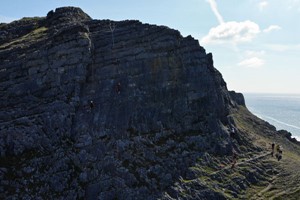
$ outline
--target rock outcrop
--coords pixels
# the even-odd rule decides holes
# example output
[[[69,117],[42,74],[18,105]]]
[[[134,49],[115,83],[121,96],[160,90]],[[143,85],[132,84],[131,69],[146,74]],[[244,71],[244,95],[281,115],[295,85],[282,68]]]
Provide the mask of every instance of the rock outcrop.
[[[198,160],[204,163],[213,162],[210,155],[231,155],[233,147],[239,150],[236,142],[232,142],[227,129],[234,124],[229,116],[231,107],[245,104],[242,95],[228,92],[226,85],[220,73],[214,68],[212,54],[207,54],[197,41],[190,36],[182,37],[179,32],[164,26],[156,26],[130,20],[123,21],[93,20],[79,8],[59,8],[43,18],[26,18],[7,24],[0,24],[0,131],[0,198],[13,199],[46,199],[50,197],[56,199],[140,199],[175,198],[182,194],[172,186],[180,179],[193,176],[188,169]],[[213,190],[205,190],[205,186],[200,186],[204,188],[201,194],[220,199],[225,197]],[[93,100],[93,108],[89,107]]]
[[[242,93],[237,93],[234,91],[229,91],[229,92],[231,99],[233,99],[236,104],[237,102],[237,105],[244,106],[246,106],[244,97]]]

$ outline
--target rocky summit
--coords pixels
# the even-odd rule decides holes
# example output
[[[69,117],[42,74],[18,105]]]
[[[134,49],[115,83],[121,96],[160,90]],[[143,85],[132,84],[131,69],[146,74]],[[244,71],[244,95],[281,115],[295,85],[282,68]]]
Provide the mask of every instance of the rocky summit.
[[[177,31],[165,26],[151,25],[132,20],[119,21],[101,20],[94,20],[79,8],[63,7],[49,12],[46,17],[25,18],[6,24],[0,24],[0,160],[0,199],[178,199],[207,199],[262,198],[269,193],[267,189],[259,195],[257,192],[281,179],[280,174],[291,172],[288,177],[293,177],[294,188],[285,193],[276,187],[281,196],[292,197],[299,194],[299,176],[288,169],[298,164],[299,152],[299,145],[287,131],[278,131],[271,125],[255,117],[248,111],[242,94],[227,90],[226,84],[221,75],[214,67],[212,54],[206,52],[192,36],[184,37]],[[283,146],[289,154],[277,163],[269,154],[270,141],[275,141]],[[284,165],[282,161],[291,161],[293,157],[294,165]]]

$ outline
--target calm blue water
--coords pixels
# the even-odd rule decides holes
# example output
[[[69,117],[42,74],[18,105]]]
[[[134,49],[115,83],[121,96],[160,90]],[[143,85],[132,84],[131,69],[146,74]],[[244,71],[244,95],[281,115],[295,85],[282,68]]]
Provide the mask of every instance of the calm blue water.
[[[246,93],[244,95],[246,103],[247,108],[254,114],[264,120],[275,126],[277,130],[284,129],[292,133],[293,137],[300,141],[300,94],[295,95],[279,94],[254,94]]]

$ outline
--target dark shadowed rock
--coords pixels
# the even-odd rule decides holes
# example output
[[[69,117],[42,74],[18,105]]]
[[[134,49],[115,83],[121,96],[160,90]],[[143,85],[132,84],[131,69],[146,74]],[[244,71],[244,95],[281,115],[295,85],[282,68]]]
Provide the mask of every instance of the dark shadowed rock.
[[[229,91],[230,96],[232,100],[236,102],[238,105],[245,106],[245,101],[244,97],[242,93],[237,93],[234,91]]]
[[[183,177],[196,177],[189,168],[197,161],[212,167],[215,162],[209,155],[223,156],[231,155],[233,146],[237,146],[237,141],[230,138],[227,129],[234,123],[229,115],[232,107],[245,104],[242,94],[228,91],[221,74],[214,68],[212,54],[208,54],[192,36],[182,37],[179,32],[164,26],[156,26],[130,20],[123,21],[93,20],[79,8],[66,7],[50,11],[45,18],[36,18],[24,19],[0,26],[0,131],[0,170],[0,199],[7,199],[85,199],[155,199],[169,196],[163,192],[170,191],[171,197],[182,195],[179,188],[172,190],[172,186]],[[195,184],[197,192],[184,199],[225,199],[224,194],[208,188],[203,184]]]
[[[58,8],[47,13],[46,21],[47,25],[52,26],[60,25],[62,23],[71,23],[73,22],[78,23],[84,21],[92,20],[90,16],[83,12],[82,9],[74,7],[61,7],[63,8]]]
[[[281,136],[282,135],[292,142],[298,144],[300,144],[300,141],[298,141],[294,138],[293,138],[291,133],[285,130],[278,130],[278,132]]]

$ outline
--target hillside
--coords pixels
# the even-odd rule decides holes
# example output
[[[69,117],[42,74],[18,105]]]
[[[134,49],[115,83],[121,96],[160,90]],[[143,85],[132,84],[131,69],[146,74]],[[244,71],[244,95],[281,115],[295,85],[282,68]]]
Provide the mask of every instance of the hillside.
[[[212,54],[205,51],[193,37],[182,37],[179,32],[168,27],[145,24],[135,20],[116,21],[92,19],[79,8],[65,7],[49,12],[46,17],[24,18],[8,24],[0,24],[0,151],[0,199],[219,199],[263,199],[267,198],[280,199],[295,199],[300,195],[299,174],[294,168],[300,164],[300,146],[286,131],[278,131],[271,125],[255,117],[248,111],[242,94],[228,91],[222,76],[214,66]],[[269,155],[272,141],[283,146],[283,159],[279,161]],[[237,153],[237,162],[235,168],[231,169],[233,152]],[[236,134],[230,133],[233,127]]]

